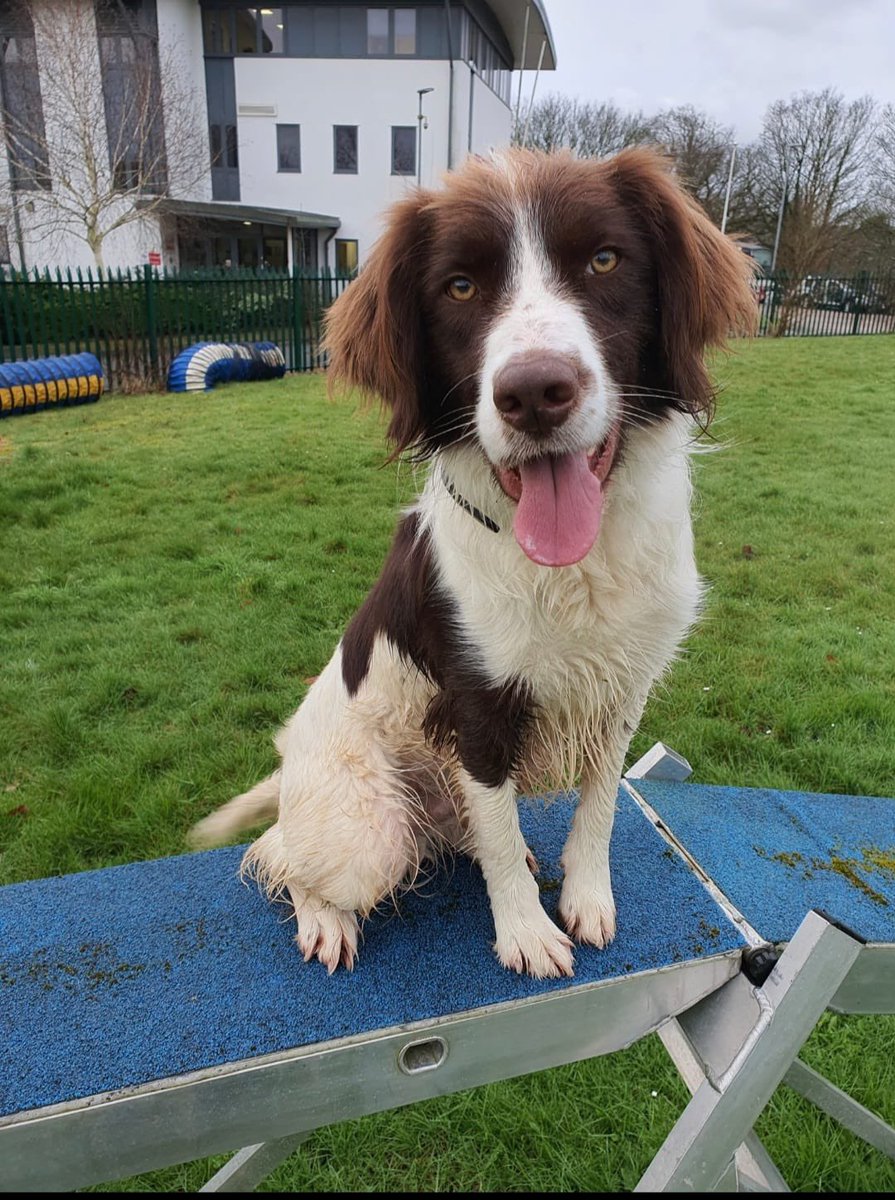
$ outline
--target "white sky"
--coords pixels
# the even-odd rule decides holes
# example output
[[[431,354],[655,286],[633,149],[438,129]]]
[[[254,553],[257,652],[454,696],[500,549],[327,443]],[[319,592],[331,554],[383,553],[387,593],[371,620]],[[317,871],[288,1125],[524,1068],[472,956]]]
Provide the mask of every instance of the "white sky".
[[[850,99],[869,92],[882,102],[895,102],[895,0],[543,0],[556,44],[558,70],[541,74],[537,96],[553,91],[590,100],[612,100],[625,109],[642,109],[648,114],[666,106],[690,103],[734,128],[738,142],[750,141],[758,134],[765,109],[773,101],[799,91],[834,86]],[[535,74],[528,72],[523,83],[523,113]]]

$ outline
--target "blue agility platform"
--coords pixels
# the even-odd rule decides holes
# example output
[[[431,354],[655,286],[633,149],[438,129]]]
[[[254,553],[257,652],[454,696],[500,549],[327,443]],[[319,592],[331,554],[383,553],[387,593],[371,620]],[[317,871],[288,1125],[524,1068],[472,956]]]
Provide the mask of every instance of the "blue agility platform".
[[[789,941],[809,909],[820,909],[847,924],[870,943],[895,943],[895,799],[701,785],[646,779],[632,784],[714,883],[765,939],[772,942]]]
[[[852,986],[850,1011],[894,1011],[885,981],[895,937],[895,896],[885,870],[889,850],[882,834],[895,802],[865,801],[853,824],[823,825],[814,808],[835,813],[831,798],[631,779],[620,789],[611,856],[620,932],[608,950],[576,947],[575,978],[544,982],[506,972],[493,956],[491,912],[480,871],[461,858],[444,865],[365,923],[358,966],[328,977],[321,964],[301,961],[288,907],[270,904],[238,879],[239,847],[5,887],[0,890],[0,1184],[2,1190],[70,1189],[244,1146],[204,1190],[249,1190],[316,1127],[622,1048],[657,1029],[681,1031],[688,1048],[672,1054],[696,1094],[647,1176],[650,1187],[684,1190],[730,1186],[731,1174],[773,1188],[776,1175],[750,1128],[824,1008]],[[575,801],[562,797],[551,804],[521,802],[522,831],[540,863],[541,900],[554,916],[561,882],[559,860]],[[857,1131],[888,1152],[887,1127],[868,1113]],[[806,874],[823,849],[850,867]],[[884,905],[851,881],[857,863],[874,864],[860,875]],[[825,904],[835,922],[809,911]]]

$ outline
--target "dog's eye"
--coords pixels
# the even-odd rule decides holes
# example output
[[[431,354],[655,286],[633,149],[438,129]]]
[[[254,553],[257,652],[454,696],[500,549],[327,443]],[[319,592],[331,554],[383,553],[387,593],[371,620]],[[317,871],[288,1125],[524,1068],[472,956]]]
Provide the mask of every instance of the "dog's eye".
[[[596,274],[608,274],[618,266],[619,260],[618,254],[613,250],[604,248],[598,251],[592,258],[589,265],[592,272]]]
[[[468,301],[475,297],[478,293],[478,288],[472,281],[465,277],[455,277],[449,281],[446,290],[449,297],[458,301]]]

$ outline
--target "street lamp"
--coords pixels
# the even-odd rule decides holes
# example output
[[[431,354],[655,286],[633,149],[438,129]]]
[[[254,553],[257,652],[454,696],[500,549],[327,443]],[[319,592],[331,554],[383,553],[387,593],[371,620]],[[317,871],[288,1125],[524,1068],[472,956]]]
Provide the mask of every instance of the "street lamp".
[[[728,216],[731,191],[735,160],[736,159],[737,143],[733,142],[731,150],[729,171],[726,189],[723,213],[721,225],[721,233],[725,234]]]
[[[778,214],[775,237],[770,270],[772,274],[775,271],[779,246],[784,210],[787,198],[788,186],[788,176],[785,164],[782,171],[783,181],[783,185]]]
[[[771,267],[771,271],[775,271],[780,240],[785,207],[788,201],[788,192],[790,180],[790,173],[788,165],[788,154],[796,155],[796,163],[797,173],[800,165],[798,157],[801,151],[800,147],[796,144],[787,144],[784,149],[782,168],[782,177],[783,187],[778,215]]]
[[[418,138],[417,161],[417,185],[420,186],[421,182],[422,133],[424,127],[428,128],[428,122],[426,121],[424,126],[424,117],[422,107],[422,99],[424,95],[435,90],[431,87],[417,89],[419,101],[418,108]]]

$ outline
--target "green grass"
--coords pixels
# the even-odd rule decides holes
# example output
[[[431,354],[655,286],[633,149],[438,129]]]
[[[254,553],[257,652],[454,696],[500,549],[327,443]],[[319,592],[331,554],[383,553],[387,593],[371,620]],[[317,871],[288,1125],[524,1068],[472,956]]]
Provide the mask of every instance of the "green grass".
[[[301,698],[382,565],[398,507],[414,489],[409,468],[386,467],[377,419],[325,401],[323,379],[314,376],[222,389],[208,396],[107,397],[97,405],[0,422],[0,883],[183,851],[183,834],[194,820],[269,771],[275,760],[270,736]],[[715,364],[724,389],[714,433],[724,450],[696,460],[699,565],[712,586],[707,613],[672,675],[652,699],[631,751],[632,760],[660,736],[692,760],[699,781],[894,795],[895,679],[892,622],[895,615],[895,477],[890,464],[895,435],[895,337],[758,342]],[[629,1190],[685,1104],[685,1092],[654,1037],[618,1054],[324,1130],[270,1178],[264,1189],[300,1191]],[[794,1189],[892,1191],[893,1165],[782,1088],[757,1129]],[[805,1058],[888,1120],[895,1121],[895,1020],[827,1017],[806,1047]],[[196,1190],[221,1159],[155,1172],[122,1185],[128,1190]]]

